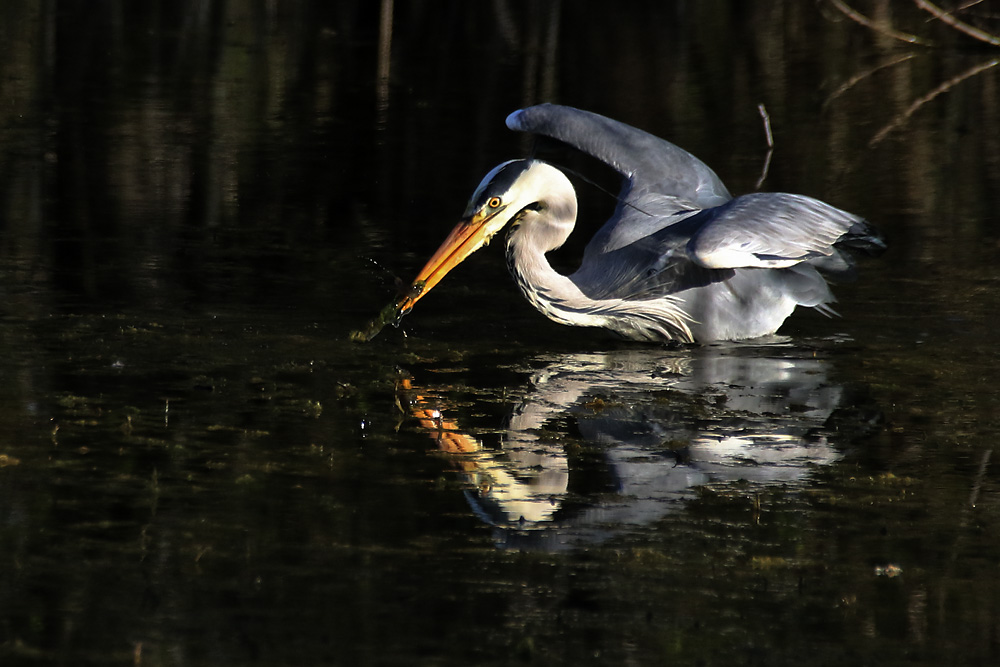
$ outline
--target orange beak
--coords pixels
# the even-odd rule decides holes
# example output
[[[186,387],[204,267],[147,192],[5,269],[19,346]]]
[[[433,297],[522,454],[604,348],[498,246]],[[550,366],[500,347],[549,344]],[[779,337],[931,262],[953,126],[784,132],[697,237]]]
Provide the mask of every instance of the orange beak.
[[[374,320],[364,329],[352,332],[350,336],[351,340],[358,342],[366,342],[371,340],[388,324],[397,325],[400,319],[409,313],[415,303],[435,286],[443,277],[475,251],[486,245],[499,228],[489,224],[506,207],[501,206],[485,215],[477,213],[463,220],[456,226],[420,272],[408,290],[384,308]]]
[[[407,293],[400,297],[395,304],[399,318],[406,315],[420,298],[431,290],[447,274],[470,255],[488,243],[493,233],[487,224],[503,209],[501,208],[484,217],[477,214],[458,223],[438,249],[418,274]]]

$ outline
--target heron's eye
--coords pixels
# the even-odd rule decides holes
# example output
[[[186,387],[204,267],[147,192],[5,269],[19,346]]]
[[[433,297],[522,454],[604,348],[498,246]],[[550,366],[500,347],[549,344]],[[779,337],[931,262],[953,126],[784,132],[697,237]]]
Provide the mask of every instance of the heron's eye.
[[[498,197],[491,197],[488,202],[488,206],[491,208],[498,208],[501,204],[501,199]]]

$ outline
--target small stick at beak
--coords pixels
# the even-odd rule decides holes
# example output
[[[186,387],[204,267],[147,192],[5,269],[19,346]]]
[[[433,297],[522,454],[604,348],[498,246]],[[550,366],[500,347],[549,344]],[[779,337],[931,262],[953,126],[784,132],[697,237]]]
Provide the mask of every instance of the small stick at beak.
[[[486,222],[495,216],[495,213],[487,217],[474,216],[458,223],[438,249],[421,270],[411,285],[407,292],[385,307],[364,329],[352,332],[349,339],[356,342],[366,342],[371,340],[388,324],[397,325],[401,318],[408,314],[418,300],[440,282],[451,270],[484,245],[489,239]]]

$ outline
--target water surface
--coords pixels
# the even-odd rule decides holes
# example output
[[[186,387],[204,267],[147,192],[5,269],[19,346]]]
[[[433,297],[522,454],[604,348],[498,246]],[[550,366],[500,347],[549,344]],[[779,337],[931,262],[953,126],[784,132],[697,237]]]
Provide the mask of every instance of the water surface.
[[[162,6],[9,3],[0,12],[0,378],[0,653],[4,664],[133,665],[304,664],[994,664],[1000,658],[996,350],[1000,119],[995,51],[894,2],[896,26],[935,40],[934,50],[877,35],[828,6],[787,2],[666,4],[551,3],[395,4],[390,33],[376,3],[172,3]],[[755,189],[768,151],[758,105],[767,109],[776,144],[762,189],[809,194],[870,219],[891,239],[888,255],[859,265],[859,281],[835,286],[841,318],[798,312],[776,336],[749,344],[670,348],[632,344],[550,323],[520,299],[494,246],[455,271],[401,323],[366,346],[347,340],[436,249],[486,170],[533,147],[502,124],[511,109],[552,100],[604,113],[670,139],[707,161],[737,194]],[[614,201],[582,180],[580,232],[554,260],[568,269]],[[570,154],[554,156],[614,190],[615,177]],[[889,3],[854,4],[884,18]]]

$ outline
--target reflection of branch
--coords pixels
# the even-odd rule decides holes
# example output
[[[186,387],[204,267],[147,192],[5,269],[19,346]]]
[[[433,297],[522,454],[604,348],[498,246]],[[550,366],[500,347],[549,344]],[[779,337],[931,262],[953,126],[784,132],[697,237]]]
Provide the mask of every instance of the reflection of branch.
[[[877,23],[848,6],[841,0],[830,0],[831,4],[849,18],[869,28],[894,39],[915,44],[930,45],[928,42],[916,36],[896,31],[890,28]]]
[[[379,112],[379,124],[384,125],[384,115],[388,108],[389,103],[391,64],[393,9],[393,0],[382,0],[380,18],[376,86],[377,108]]]
[[[755,189],[759,190],[762,184],[766,178],[768,173],[774,149],[774,144],[769,115],[763,103],[758,104],[758,110],[763,120],[766,138],[769,149],[767,153],[761,176],[756,182]]]
[[[938,96],[946,92],[959,83],[988,69],[1000,64],[1000,58],[995,58],[974,67],[945,82],[927,94],[913,102],[906,110],[877,132],[869,142],[870,147],[879,143],[892,131],[906,122],[918,109]]]
[[[852,77],[847,81],[836,89],[824,102],[822,106],[824,109],[837,98],[855,85],[883,68],[890,67],[915,57],[917,54],[905,54],[889,61],[876,66]]]
[[[986,42],[995,46],[1000,46],[1000,36],[990,34],[966,23],[958,19],[950,13],[943,10],[927,0],[914,0],[915,4],[920,8],[932,14],[941,21],[975,39]]]
[[[959,530],[951,551],[948,565],[947,578],[952,576],[960,548],[964,539],[972,510],[976,507],[981,487],[993,450],[989,449],[983,452],[967,504],[961,510],[958,526]]]
[[[986,469],[992,454],[992,448],[983,452],[981,459],[980,464],[973,487],[970,493],[969,506],[975,508],[981,488],[983,478],[985,475]]]

